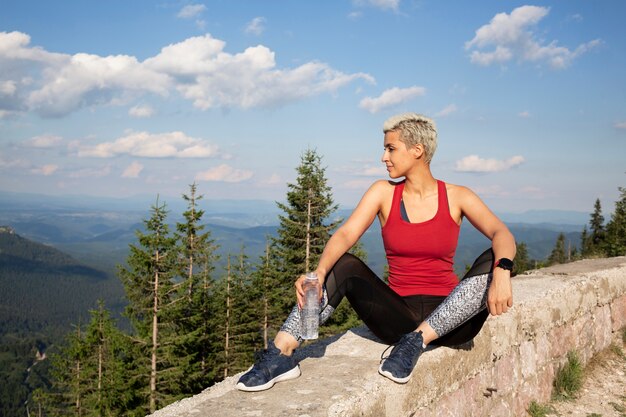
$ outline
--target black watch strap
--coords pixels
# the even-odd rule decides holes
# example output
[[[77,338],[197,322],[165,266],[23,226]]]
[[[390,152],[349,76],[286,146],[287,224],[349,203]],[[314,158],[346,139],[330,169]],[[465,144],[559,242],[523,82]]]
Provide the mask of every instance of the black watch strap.
[[[500,258],[500,259],[496,261],[495,266],[512,272],[514,265],[513,261],[507,258]]]

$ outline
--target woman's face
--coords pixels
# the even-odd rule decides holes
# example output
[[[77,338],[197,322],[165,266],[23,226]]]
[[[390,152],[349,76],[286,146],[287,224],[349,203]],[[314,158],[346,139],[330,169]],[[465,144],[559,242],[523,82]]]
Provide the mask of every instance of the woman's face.
[[[384,164],[385,164],[391,178],[397,178],[406,175],[407,171],[415,165],[416,157],[415,152],[407,149],[405,143],[400,140],[400,132],[396,131],[390,131],[385,134],[384,139],[384,152],[381,159]]]

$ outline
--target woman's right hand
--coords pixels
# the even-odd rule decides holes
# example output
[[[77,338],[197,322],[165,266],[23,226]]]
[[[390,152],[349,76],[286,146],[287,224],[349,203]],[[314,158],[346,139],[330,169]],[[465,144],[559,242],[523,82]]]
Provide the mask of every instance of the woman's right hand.
[[[304,302],[304,291],[303,284],[306,279],[306,275],[299,275],[299,278],[295,281],[295,285],[298,308],[302,309]],[[318,297],[321,302],[323,291],[322,291],[324,280],[323,275],[316,271],[318,278],[319,282],[318,289]]]

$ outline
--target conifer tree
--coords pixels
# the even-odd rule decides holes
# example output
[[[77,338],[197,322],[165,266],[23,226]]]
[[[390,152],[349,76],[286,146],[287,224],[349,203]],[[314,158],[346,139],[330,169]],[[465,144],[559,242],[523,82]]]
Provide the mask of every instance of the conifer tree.
[[[564,263],[567,261],[567,257],[565,243],[565,235],[561,232],[557,238],[555,246],[552,251],[548,259],[548,263],[551,265]]]
[[[91,321],[83,333],[78,325],[77,330],[68,335],[66,345],[56,354],[51,357],[52,389],[47,393],[38,393],[37,400],[47,415],[103,416],[130,415],[140,404],[140,399],[136,397],[132,378],[127,374],[132,373],[132,347],[129,340],[115,325],[102,301],[98,301],[98,309],[90,311]]]
[[[216,289],[213,301],[216,312],[213,318],[216,331],[212,344],[216,353],[216,369],[223,378],[248,368],[253,359],[254,351],[262,346],[260,327],[260,304],[257,294],[252,287],[250,269],[243,245],[240,254],[234,259],[228,254],[225,275],[216,285]]]
[[[46,406],[46,414],[52,416],[84,416],[85,412],[83,404],[88,388],[88,381],[85,376],[84,367],[86,352],[83,333],[80,323],[76,329],[68,334],[64,345],[57,352],[50,354],[51,366],[50,372],[51,378],[51,386],[49,392],[45,394],[45,399],[40,402]]]
[[[232,346],[233,342],[232,338],[234,314],[233,307],[233,268],[230,253],[226,258],[226,265],[223,277],[215,282],[210,300],[211,309],[213,313],[210,318],[210,324],[213,331],[210,336],[210,345],[214,363],[213,367],[217,380],[221,380],[232,374],[231,362]]]
[[[594,206],[594,211],[591,215],[590,222],[590,243],[591,249],[594,254],[601,255],[603,254],[603,250],[605,238],[604,216],[602,214],[602,210],[600,200],[596,199]]]
[[[176,273],[177,252],[174,238],[170,236],[169,229],[166,220],[168,212],[165,204],[159,204],[158,197],[156,204],[152,206],[150,218],[144,221],[145,232],[137,231],[138,244],[130,244],[130,254],[127,259],[128,267],[121,267],[119,274],[124,284],[129,303],[125,311],[136,329],[138,341],[143,348],[145,356],[140,359],[140,373],[138,377],[145,385],[148,406],[147,410],[152,413],[158,408],[176,399],[179,391],[175,385],[180,376],[174,364],[173,340],[174,336],[171,312],[172,280]]]
[[[517,247],[514,266],[514,270],[515,274],[521,274],[530,269],[531,269],[530,261],[528,253],[528,249],[526,243],[522,242],[516,244],[516,249]]]
[[[183,199],[188,203],[187,210],[183,213],[184,221],[176,224],[176,239],[179,247],[178,272],[180,279],[176,286],[175,297],[176,337],[175,342],[177,346],[176,353],[177,366],[182,367],[180,386],[185,393],[194,393],[209,385],[216,378],[212,370],[209,338],[212,330],[210,323],[210,299],[212,287],[212,276],[217,258],[215,253],[216,247],[208,231],[204,232],[205,226],[200,223],[205,212],[198,207],[198,201],[204,197],[197,194],[197,187],[195,183],[189,186],[189,194],[183,194]]]
[[[626,188],[619,187],[620,194],[620,199],[615,204],[615,209],[609,222],[606,227],[606,235],[605,246],[607,256],[622,256],[626,255]]]
[[[333,201],[331,189],[327,184],[325,173],[321,158],[315,150],[307,149],[301,157],[301,162],[296,170],[298,175],[295,183],[288,185],[287,199],[286,203],[277,203],[279,208],[284,212],[279,218],[280,223],[275,244],[280,263],[280,269],[276,271],[277,285],[282,291],[283,297],[280,303],[283,320],[293,306],[294,302],[293,282],[302,274],[315,267],[332,230],[338,225],[339,219],[333,221],[330,217],[338,207]]]
[[[585,225],[581,234],[581,257],[586,258],[591,256],[594,254],[592,241],[590,236],[588,232],[587,226]]]
[[[260,315],[258,323],[263,349],[267,349],[269,341],[273,340],[286,316],[281,316],[282,312],[278,305],[283,296],[281,289],[273,285],[275,281],[275,272],[278,268],[278,262],[275,249],[272,245],[271,239],[268,237],[266,241],[266,245],[264,253],[259,258],[255,269],[252,275],[253,279],[252,284],[253,293],[257,298],[259,303],[257,307]],[[295,303],[295,294],[293,299]]]
[[[131,379],[127,379],[127,373],[132,372],[131,351],[130,341],[116,326],[103,302],[99,300],[97,309],[91,311],[91,321],[85,332],[85,337],[84,341],[86,353],[85,362],[85,377],[90,381],[89,388],[85,396],[84,403],[88,416],[100,416],[121,415],[132,410],[138,405],[139,399],[135,397]]]
[[[230,294],[231,294],[230,304],[232,309],[230,332],[229,361],[230,366],[229,375],[247,369],[254,358],[254,352],[262,346],[262,340],[259,325],[261,321],[262,313],[258,288],[253,288],[248,258],[245,252],[245,247],[242,245],[237,261],[232,267]]]

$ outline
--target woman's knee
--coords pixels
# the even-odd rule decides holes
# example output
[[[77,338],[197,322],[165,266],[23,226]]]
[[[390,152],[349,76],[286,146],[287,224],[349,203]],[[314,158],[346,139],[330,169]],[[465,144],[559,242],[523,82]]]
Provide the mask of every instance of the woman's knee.
[[[344,253],[334,265],[333,270],[343,270],[345,269],[350,270],[354,270],[365,265],[363,261],[356,256],[350,253]]]

